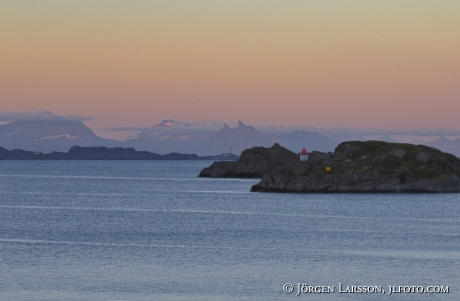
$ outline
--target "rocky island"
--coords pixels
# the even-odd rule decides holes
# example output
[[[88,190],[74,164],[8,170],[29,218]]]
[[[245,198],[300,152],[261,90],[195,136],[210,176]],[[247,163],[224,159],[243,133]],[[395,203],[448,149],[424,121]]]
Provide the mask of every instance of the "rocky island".
[[[238,161],[232,162],[215,162],[209,167],[202,170],[199,176],[218,177],[258,177],[263,179],[257,184],[252,186],[251,191],[256,192],[310,192],[341,193],[350,192],[354,193],[365,192],[460,192],[460,159],[455,156],[427,146],[398,143],[390,143],[378,141],[350,141],[339,144],[333,153],[325,153],[314,151],[309,154],[307,161],[300,162],[298,155],[276,144],[270,148],[255,147],[244,151]]]
[[[204,169],[200,172],[199,177],[232,178],[262,178],[263,176],[281,166],[291,166],[296,164],[298,160],[298,155],[276,143],[272,147],[268,148],[262,147],[255,147],[242,151],[240,158],[236,161],[228,162],[216,161],[210,166]]]

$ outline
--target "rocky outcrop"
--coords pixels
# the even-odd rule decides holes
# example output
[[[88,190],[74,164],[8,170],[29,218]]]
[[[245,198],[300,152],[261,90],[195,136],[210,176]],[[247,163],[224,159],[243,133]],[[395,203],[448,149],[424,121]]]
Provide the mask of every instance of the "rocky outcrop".
[[[250,191],[277,192],[412,192],[460,192],[460,159],[452,155],[427,146],[373,141],[362,142],[356,141],[340,143],[333,153],[327,153],[313,152],[309,154],[309,160],[303,164],[298,163],[281,166],[264,175],[260,182],[252,187]]]
[[[233,178],[261,178],[265,175],[273,171],[296,164],[298,159],[298,155],[281,146],[276,142],[272,147],[268,148],[262,147],[254,147],[243,151],[240,157],[237,161],[229,162],[215,162],[209,167],[205,168],[200,172],[199,177],[209,177],[220,178],[224,177]]]

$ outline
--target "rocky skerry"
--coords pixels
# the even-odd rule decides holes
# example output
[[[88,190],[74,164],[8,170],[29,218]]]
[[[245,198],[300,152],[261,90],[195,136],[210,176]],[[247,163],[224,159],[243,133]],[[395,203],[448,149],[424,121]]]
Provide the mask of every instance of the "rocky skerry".
[[[325,153],[314,151],[309,154],[308,161],[299,162],[299,155],[292,152],[277,144],[269,148],[257,147],[245,150],[238,161],[232,162],[216,162],[201,172],[199,176],[218,177],[228,177],[261,178],[259,183],[252,186],[251,191],[256,192],[340,193],[363,193],[460,192],[460,159],[453,155],[428,146],[399,143],[390,143],[378,141],[348,141],[338,145],[334,152]]]

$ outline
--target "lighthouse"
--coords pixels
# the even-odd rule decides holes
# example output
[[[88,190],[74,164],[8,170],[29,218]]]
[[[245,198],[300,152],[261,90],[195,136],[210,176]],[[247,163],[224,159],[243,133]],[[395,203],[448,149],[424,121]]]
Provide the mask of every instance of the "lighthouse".
[[[304,146],[302,150],[299,154],[300,156],[300,162],[308,161],[308,153],[305,148]]]

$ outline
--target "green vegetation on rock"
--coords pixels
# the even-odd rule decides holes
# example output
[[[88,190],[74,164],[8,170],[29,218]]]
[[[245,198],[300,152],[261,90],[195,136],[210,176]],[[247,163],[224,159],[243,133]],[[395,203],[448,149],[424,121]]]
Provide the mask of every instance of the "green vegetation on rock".
[[[335,154],[346,153],[346,158],[351,161],[344,163],[348,163],[346,169],[353,169],[360,168],[363,162],[367,162],[367,166],[380,172],[388,174],[398,173],[427,178],[435,178],[447,174],[451,174],[460,175],[460,172],[454,168],[454,163],[459,160],[454,155],[442,152],[436,149],[422,145],[417,145],[402,143],[390,143],[379,141],[369,141],[365,142],[355,141],[342,143],[336,148]],[[344,167],[340,166],[337,171],[343,171]]]

